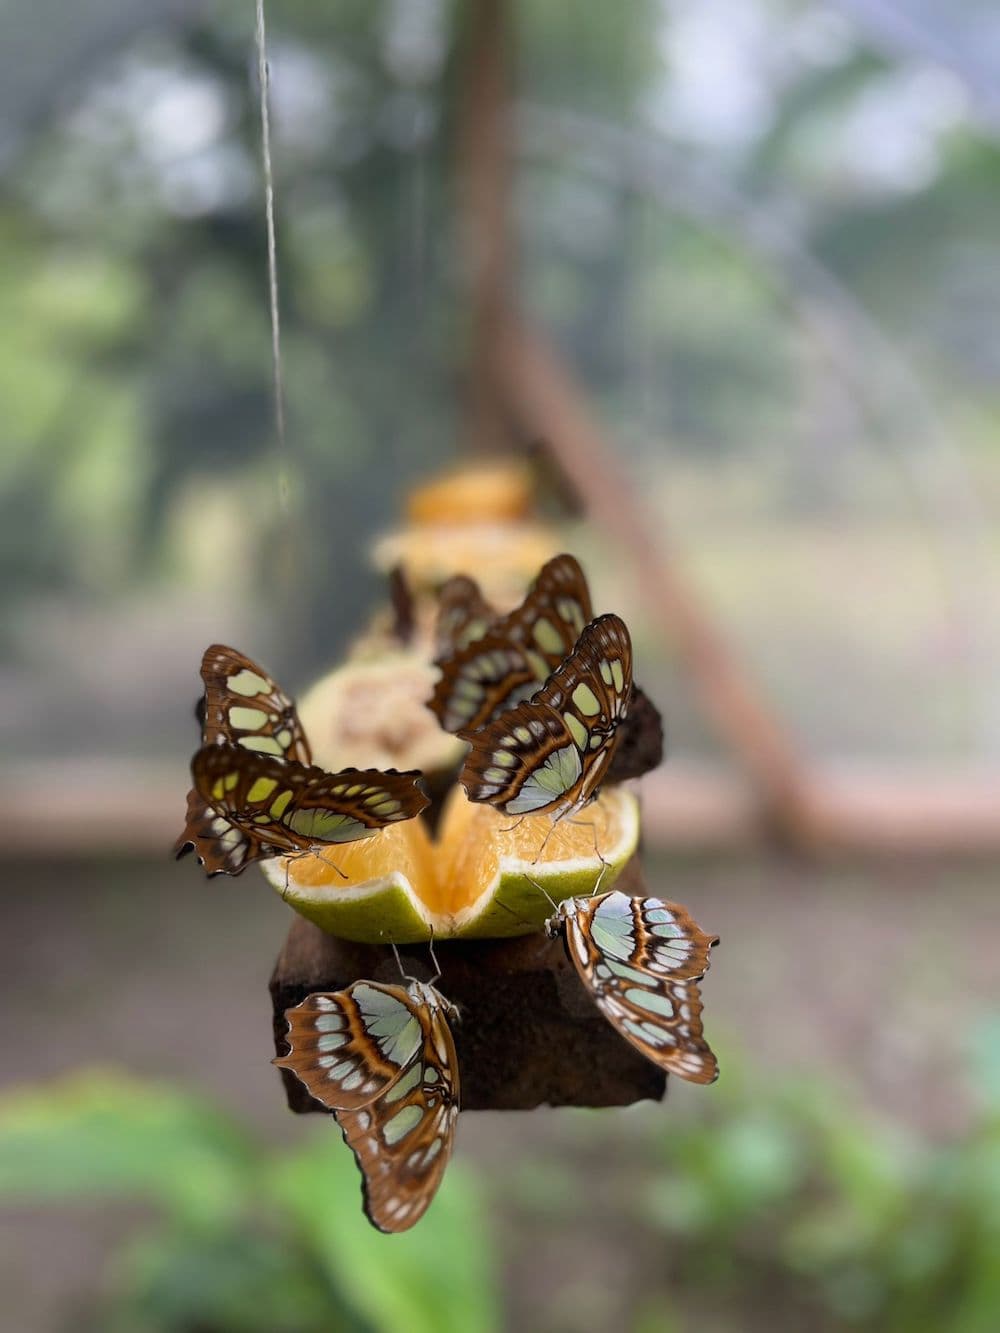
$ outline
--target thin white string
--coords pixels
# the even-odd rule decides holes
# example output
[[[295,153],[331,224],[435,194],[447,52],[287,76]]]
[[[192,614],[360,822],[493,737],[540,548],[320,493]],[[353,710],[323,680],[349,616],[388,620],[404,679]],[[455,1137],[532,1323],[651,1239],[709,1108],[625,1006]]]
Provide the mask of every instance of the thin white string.
[[[256,43],[258,62],[262,159],[265,193],[265,210],[270,314],[272,341],[273,387],[276,432],[282,464],[278,480],[282,504],[287,506],[288,496],[287,477],[285,471],[286,443],[278,280],[276,246],[273,173],[270,137],[269,96],[269,72],[264,7],[264,0],[256,0]]]

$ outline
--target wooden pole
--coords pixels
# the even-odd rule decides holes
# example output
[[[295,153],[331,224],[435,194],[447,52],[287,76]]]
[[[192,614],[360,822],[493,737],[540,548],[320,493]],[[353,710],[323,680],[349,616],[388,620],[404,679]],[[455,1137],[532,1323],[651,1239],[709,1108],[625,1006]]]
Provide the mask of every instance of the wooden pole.
[[[603,432],[571,374],[551,344],[522,321],[509,314],[504,337],[497,342],[501,377],[508,395],[528,430],[542,436],[593,520],[630,556],[649,616],[677,648],[689,670],[706,713],[722,739],[739,756],[763,800],[765,812],[776,832],[803,846],[819,840],[809,776],[789,737],[759,696],[687,584],[659,532],[654,537],[649,520],[607,444]]]

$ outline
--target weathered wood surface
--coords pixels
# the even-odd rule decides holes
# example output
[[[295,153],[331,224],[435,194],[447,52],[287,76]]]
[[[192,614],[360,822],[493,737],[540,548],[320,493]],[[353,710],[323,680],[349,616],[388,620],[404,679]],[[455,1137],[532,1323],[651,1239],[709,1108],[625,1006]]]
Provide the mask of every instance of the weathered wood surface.
[[[580,982],[559,938],[551,941],[542,932],[507,940],[435,942],[435,953],[442,971],[436,986],[460,1009],[454,1031],[460,1068],[463,1109],[525,1110],[545,1104],[556,1106],[618,1106],[665,1095],[665,1076],[621,1039],[599,1013]],[[392,948],[337,940],[303,918],[295,918],[270,980],[276,1053],[287,1053],[285,1010],[313,992],[339,990],[361,977],[392,984],[401,980]],[[426,943],[399,947],[404,969],[416,977],[430,980],[434,971]],[[323,1110],[291,1073],[282,1070],[289,1107],[297,1113]]]

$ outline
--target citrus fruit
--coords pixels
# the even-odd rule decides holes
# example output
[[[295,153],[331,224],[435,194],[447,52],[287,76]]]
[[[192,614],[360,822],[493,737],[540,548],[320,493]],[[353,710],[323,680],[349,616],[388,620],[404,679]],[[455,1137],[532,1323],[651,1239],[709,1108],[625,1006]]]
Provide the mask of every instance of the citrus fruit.
[[[552,913],[552,903],[610,887],[637,847],[639,818],[636,799],[621,787],[607,788],[582,814],[553,822],[546,814],[513,819],[488,805],[471,803],[457,786],[445,805],[436,840],[432,840],[421,817],[386,828],[370,839],[325,848],[319,853],[262,862],[265,876],[290,906],[333,935],[357,941],[406,943],[454,936],[489,938],[524,934],[538,929]]]
[[[486,522],[494,521],[511,522],[528,517],[533,507],[533,486],[530,471],[525,464],[503,460],[485,461],[459,466],[412,490],[407,501],[406,511],[408,522],[420,524]]]
[[[421,653],[399,650],[371,659],[348,662],[317,682],[299,702],[299,716],[313,753],[313,762],[333,772],[345,767],[415,769],[430,773],[453,769],[464,751],[463,742],[443,731],[424,701],[430,697],[438,673]]]

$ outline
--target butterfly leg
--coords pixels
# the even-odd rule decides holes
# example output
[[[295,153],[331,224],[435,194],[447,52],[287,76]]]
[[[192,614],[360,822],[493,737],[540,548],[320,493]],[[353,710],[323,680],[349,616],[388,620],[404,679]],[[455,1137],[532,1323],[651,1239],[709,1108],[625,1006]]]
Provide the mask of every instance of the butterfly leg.
[[[521,815],[513,824],[505,828],[498,830],[501,833],[510,833],[516,831],[524,821],[525,816]]]
[[[544,852],[548,842],[552,835],[562,815],[557,815],[551,819],[550,825],[544,836],[542,841],[531,863],[533,865],[537,864]]]
[[[389,940],[390,946],[394,954],[397,966],[404,981],[411,982],[419,980],[404,971],[400,953],[395,941]]]
[[[429,952],[432,964],[435,970],[429,984],[434,985],[440,978],[442,974],[441,968],[434,949],[433,929],[431,933],[428,945]]]
[[[596,896],[599,892],[604,877],[610,866],[603,856],[598,843],[596,822],[592,821],[573,820],[571,822],[580,827],[589,827],[592,832],[595,857],[601,862],[601,870],[593,890],[590,896]]]
[[[326,864],[332,867],[342,879],[346,880],[350,877],[344,872],[333,861],[329,859],[316,847],[312,847],[308,851],[302,854],[310,854],[318,856]]]

